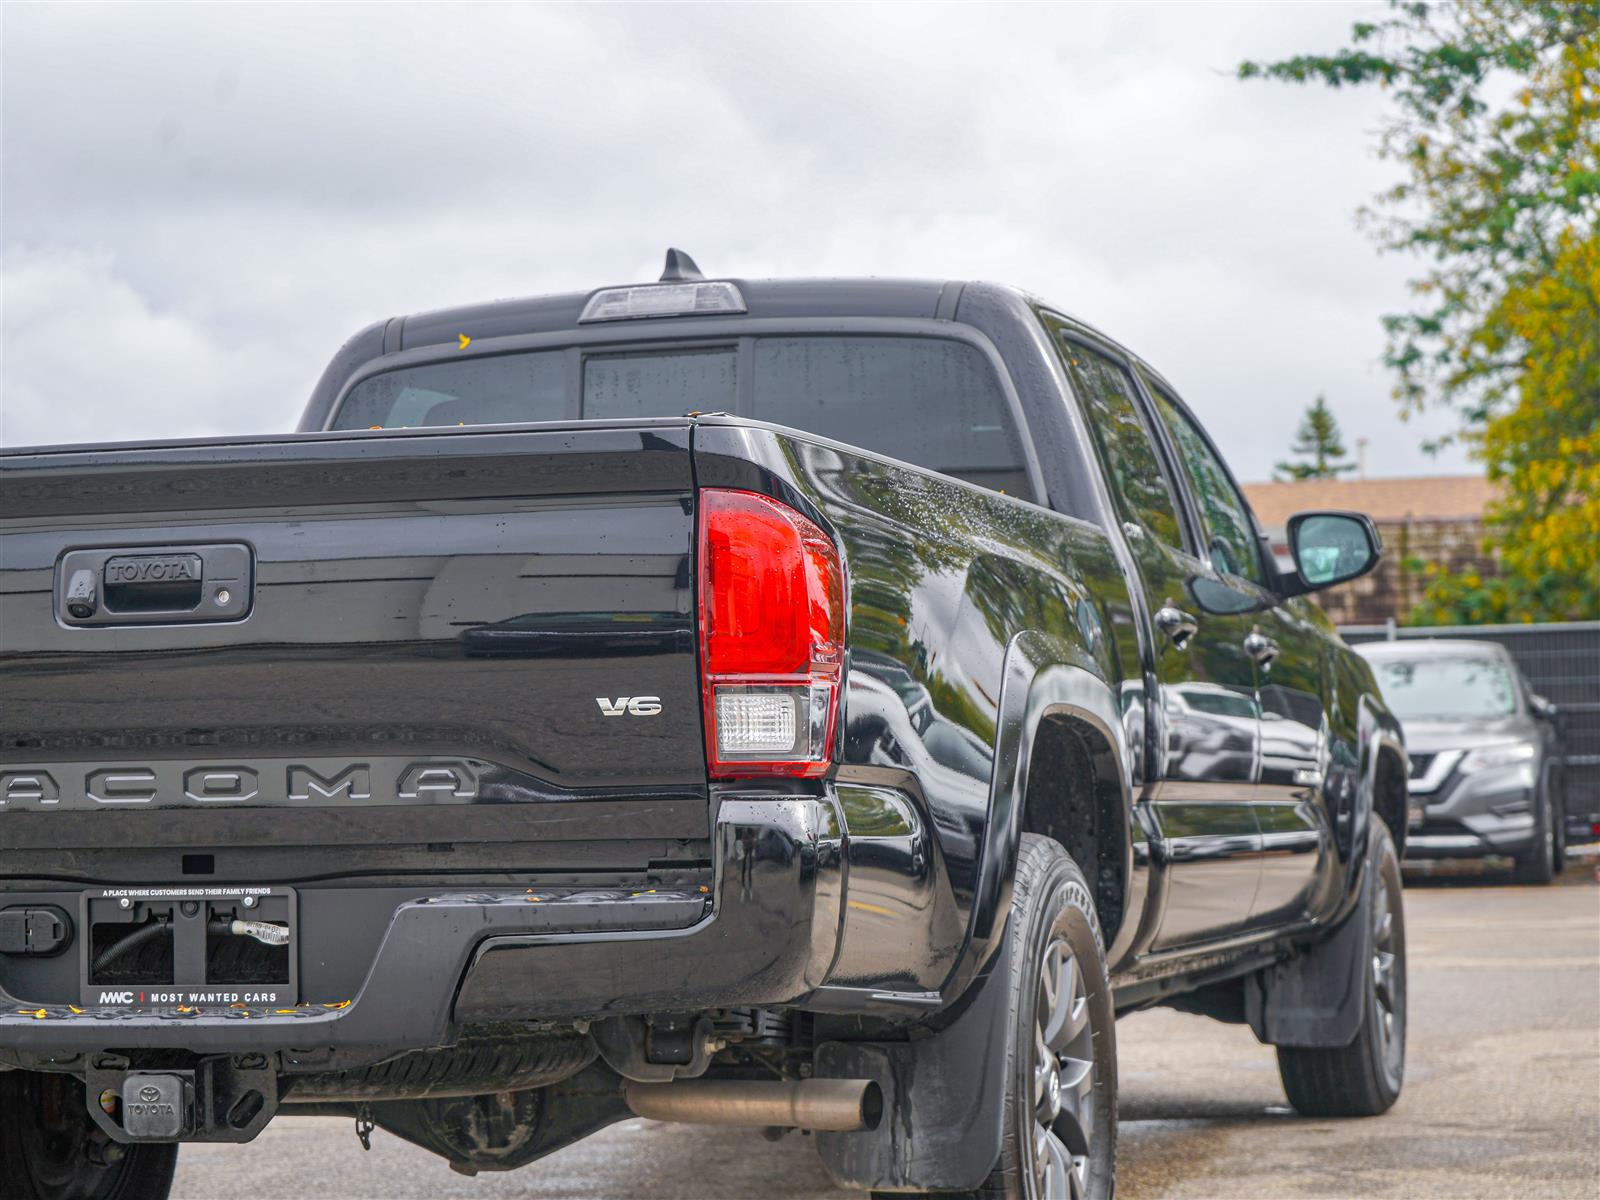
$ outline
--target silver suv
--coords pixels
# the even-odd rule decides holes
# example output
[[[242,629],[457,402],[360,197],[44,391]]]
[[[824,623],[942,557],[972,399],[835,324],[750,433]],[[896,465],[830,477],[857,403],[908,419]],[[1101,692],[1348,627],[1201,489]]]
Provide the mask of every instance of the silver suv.
[[[1407,858],[1507,855],[1515,860],[1518,882],[1546,884],[1565,862],[1563,751],[1555,706],[1532,692],[1508,652],[1497,643],[1459,640],[1407,640],[1363,644],[1355,648],[1371,662],[1384,697],[1402,723],[1410,759],[1410,830],[1405,853]]]

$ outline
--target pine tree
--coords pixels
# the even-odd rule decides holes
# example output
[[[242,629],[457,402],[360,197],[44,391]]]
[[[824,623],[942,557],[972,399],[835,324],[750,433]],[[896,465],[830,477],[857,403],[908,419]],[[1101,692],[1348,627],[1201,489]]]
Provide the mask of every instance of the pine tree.
[[[1342,461],[1346,454],[1338,424],[1323,396],[1319,395],[1307,409],[1290,449],[1292,454],[1312,461],[1306,462],[1279,461],[1274,467],[1275,478],[1281,477],[1289,480],[1332,479],[1355,469],[1355,464]]]

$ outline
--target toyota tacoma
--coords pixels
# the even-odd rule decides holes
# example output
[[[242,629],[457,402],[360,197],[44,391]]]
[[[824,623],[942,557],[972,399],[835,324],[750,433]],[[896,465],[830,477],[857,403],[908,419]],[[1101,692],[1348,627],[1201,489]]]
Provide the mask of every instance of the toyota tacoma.
[[[1372,569],[1380,548],[1372,523],[1355,513],[1304,512],[1288,525],[1294,566],[1279,566],[1214,444],[1171,384],[1129,350],[1036,297],[992,283],[709,279],[675,250],[660,281],[393,318],[358,332],[328,365],[294,435],[12,449],[0,463],[0,1179],[25,1200],[166,1195],[181,1142],[249,1142],[278,1113],[337,1116],[427,1147],[464,1173],[517,1168],[625,1117],[809,1130],[832,1179],[860,1189],[1037,1197],[1109,1196],[1115,1168],[1118,1014],[1162,1004],[1244,1025],[1275,1048],[1289,1102],[1315,1116],[1378,1114],[1401,1090],[1406,1024],[1405,939],[1398,865],[1407,832],[1407,752],[1372,675],[1306,595]]]

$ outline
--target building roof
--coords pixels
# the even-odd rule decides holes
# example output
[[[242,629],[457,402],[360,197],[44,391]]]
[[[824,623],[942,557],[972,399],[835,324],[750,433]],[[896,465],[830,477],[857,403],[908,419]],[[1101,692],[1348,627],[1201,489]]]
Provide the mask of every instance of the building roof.
[[[1498,496],[1498,488],[1481,475],[1443,475],[1419,477],[1296,481],[1243,484],[1243,489],[1262,526],[1268,529],[1283,529],[1292,513],[1316,509],[1348,510],[1366,513],[1381,524],[1413,520],[1482,520],[1486,505]]]

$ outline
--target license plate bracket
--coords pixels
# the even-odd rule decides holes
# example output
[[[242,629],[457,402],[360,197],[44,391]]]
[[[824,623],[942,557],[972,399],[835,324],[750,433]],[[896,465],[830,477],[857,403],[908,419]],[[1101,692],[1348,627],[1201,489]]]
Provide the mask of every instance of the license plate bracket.
[[[86,1006],[177,1009],[287,1007],[299,1000],[297,896],[293,888],[252,885],[109,886],[84,892],[81,902],[79,948],[80,1002]]]

